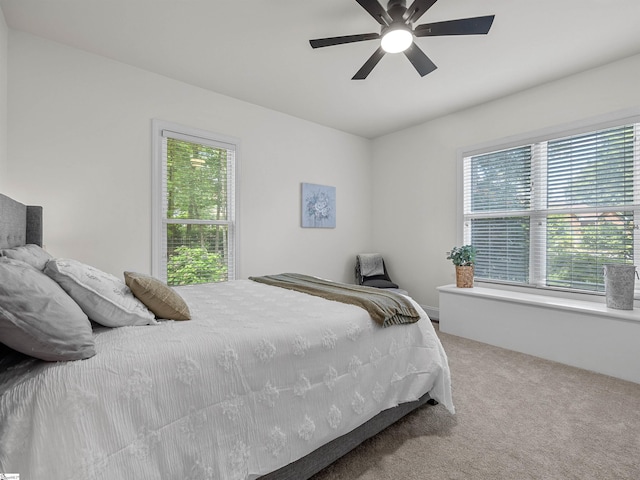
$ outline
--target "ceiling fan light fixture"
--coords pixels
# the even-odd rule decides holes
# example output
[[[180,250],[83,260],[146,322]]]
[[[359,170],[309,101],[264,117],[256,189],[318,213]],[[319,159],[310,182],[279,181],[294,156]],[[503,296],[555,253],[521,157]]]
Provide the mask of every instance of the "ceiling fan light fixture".
[[[380,26],[380,33],[367,33],[309,40],[311,47],[316,48],[347,44],[371,40],[380,40],[380,45],[373,54],[353,76],[351,80],[365,80],[386,53],[403,53],[421,77],[433,72],[437,67],[415,42],[413,38],[461,35],[483,35],[488,33],[492,25],[495,15],[455,19],[421,24],[414,27],[415,22],[438,1],[436,0],[412,0],[410,7],[406,8],[407,0],[387,0],[387,8],[383,7],[380,0],[356,0]]]
[[[399,53],[405,51],[413,42],[413,33],[407,29],[405,25],[394,28],[391,28],[384,33],[381,40],[381,46],[384,51],[388,53]]]

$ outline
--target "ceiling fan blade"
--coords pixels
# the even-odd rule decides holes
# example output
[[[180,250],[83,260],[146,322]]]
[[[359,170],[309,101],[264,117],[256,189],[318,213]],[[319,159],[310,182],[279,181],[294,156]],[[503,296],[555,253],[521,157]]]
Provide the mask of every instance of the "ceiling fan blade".
[[[407,10],[406,14],[406,18],[408,23],[413,23],[417,21],[425,12],[435,4],[437,0],[415,0]]]
[[[418,46],[413,42],[412,45],[406,50],[404,52],[405,55],[413,65],[420,75],[422,77],[434,71],[437,67]]]
[[[385,51],[380,46],[369,59],[365,63],[352,78],[352,80],[362,80],[366,79],[369,74],[378,63],[384,55]]]
[[[414,32],[416,37],[455,35],[487,34],[491,28],[495,15],[477,17],[462,19],[439,22],[420,25],[415,27]]]
[[[387,12],[377,0],[356,0],[375,20],[383,26],[387,26],[391,24],[392,20]]]
[[[368,33],[362,34],[343,36],[319,39],[309,40],[311,47],[316,48],[324,47],[343,44],[377,39],[380,38],[380,34],[376,33]]]

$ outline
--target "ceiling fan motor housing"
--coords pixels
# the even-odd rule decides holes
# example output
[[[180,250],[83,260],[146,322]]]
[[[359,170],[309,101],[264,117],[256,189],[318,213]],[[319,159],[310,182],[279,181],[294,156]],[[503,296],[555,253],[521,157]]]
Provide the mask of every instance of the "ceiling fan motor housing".
[[[406,4],[406,0],[389,0],[387,7],[387,11],[389,15],[393,20],[393,24],[400,21],[404,23],[405,19],[405,15],[407,11]]]

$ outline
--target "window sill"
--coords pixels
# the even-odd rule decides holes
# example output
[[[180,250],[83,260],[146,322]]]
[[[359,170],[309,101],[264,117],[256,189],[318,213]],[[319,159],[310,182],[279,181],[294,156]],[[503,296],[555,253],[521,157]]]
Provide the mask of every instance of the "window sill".
[[[438,286],[439,291],[453,294],[471,296],[506,302],[522,304],[557,310],[561,310],[602,317],[606,317],[623,321],[640,322],[640,307],[632,310],[623,310],[608,308],[604,302],[582,300],[535,293],[528,293],[497,288],[480,287],[466,288],[459,288],[454,285]]]

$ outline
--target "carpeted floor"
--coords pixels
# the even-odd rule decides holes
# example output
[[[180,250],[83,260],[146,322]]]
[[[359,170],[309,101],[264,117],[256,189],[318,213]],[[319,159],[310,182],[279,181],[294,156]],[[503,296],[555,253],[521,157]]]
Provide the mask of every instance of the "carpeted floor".
[[[446,334],[438,333],[448,355],[452,374],[453,394],[457,412],[452,416],[440,405],[423,407],[384,431],[315,476],[313,480],[459,479],[472,480],[490,480],[565,479],[588,480],[640,479],[640,385],[620,380]],[[640,343],[638,365],[640,369]]]

